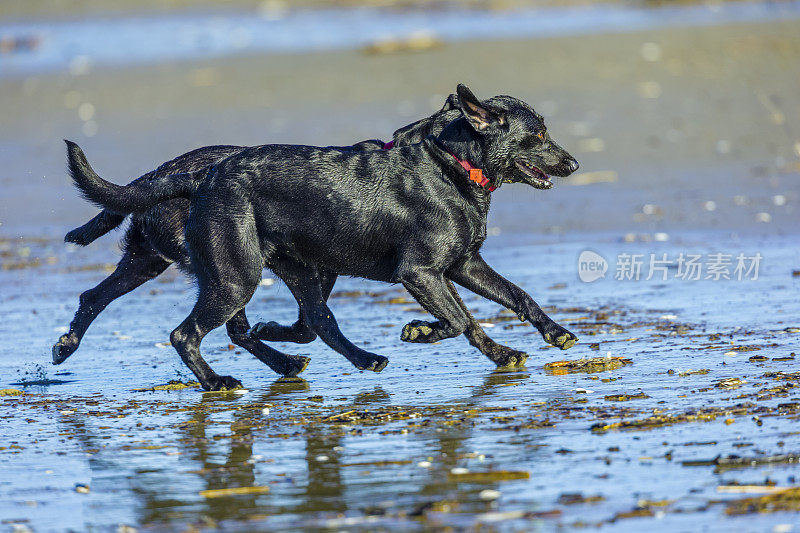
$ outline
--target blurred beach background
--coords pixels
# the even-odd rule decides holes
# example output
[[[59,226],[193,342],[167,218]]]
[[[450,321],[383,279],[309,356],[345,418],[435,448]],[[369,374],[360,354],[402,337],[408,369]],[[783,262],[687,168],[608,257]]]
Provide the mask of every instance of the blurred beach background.
[[[742,403],[714,382],[735,377],[756,388],[776,365],[800,385],[797,363],[750,360],[743,344],[779,360],[798,349],[800,261],[800,1],[720,1],[470,0],[132,1],[1,0],[0,7],[0,291],[0,373],[3,385],[25,393],[2,400],[0,416],[8,423],[0,440],[0,464],[11,473],[0,482],[0,528],[41,530],[135,528],[158,530],[275,528],[316,529],[471,527],[490,522],[501,530],[597,527],[768,531],[797,519],[790,512],[740,517],[717,505],[719,485],[764,483],[765,475],[792,486],[795,473],[788,465],[731,480],[718,471],[681,468],[664,443],[713,442],[702,449],[682,447],[674,454],[693,459],[725,454],[800,452],[795,411],[780,410],[773,394],[763,405],[790,417],[755,425],[756,407],[746,407],[695,429],[597,436],[588,431],[596,421]],[[203,346],[214,365],[241,378],[253,397],[209,399],[196,391],[136,393],[131,390],[188,377],[172,349],[160,347],[191,306],[194,290],[175,269],[111,305],[92,327],[78,352],[61,367],[49,367],[50,348],[72,318],[79,294],[105,277],[118,259],[117,232],[82,249],[62,244],[63,235],[98,212],[75,192],[65,170],[64,138],[78,142],[100,175],[122,184],[182,153],[204,145],[287,143],[343,145],[370,138],[390,139],[395,129],[438,110],[460,81],[482,98],[505,93],[527,101],[544,117],[552,136],[581,162],[580,171],[546,191],[506,185],[494,194],[485,253],[497,270],[522,286],[584,341],[564,354],[546,350],[531,327],[494,327],[489,334],[531,354],[527,372],[499,376],[461,340],[432,346],[400,345],[401,324],[423,316],[413,307],[383,305],[386,287],[359,280],[343,280],[332,303],[345,333],[357,344],[391,357],[389,368],[378,376],[355,373],[321,343],[277,348],[315,358],[301,385],[280,383],[244,355],[233,357],[223,331],[209,335]],[[377,406],[444,405],[458,409],[510,408],[523,399],[526,413],[543,412],[553,424],[498,428],[490,413],[462,434],[437,413],[422,412],[433,424],[406,434],[386,421],[356,436],[330,424],[304,430],[298,414],[318,405],[326,414]],[[613,257],[632,253],[676,256],[688,252],[763,255],[759,281],[677,280],[639,282],[614,280]],[[602,379],[545,375],[540,366],[555,359],[606,355],[632,358],[633,364]],[[248,307],[252,319],[292,321],[297,311],[287,290],[268,281]],[[451,468],[484,468],[481,454],[497,469],[524,469],[532,478],[474,486],[456,481]],[[613,262],[606,278],[591,284],[579,282],[577,258],[588,249]],[[230,502],[198,493],[252,484],[259,481],[273,489]],[[598,413],[610,394],[645,390],[648,395],[613,413]],[[500,315],[498,306],[469,296],[467,302],[488,325]],[[378,472],[372,480],[340,471],[344,462]],[[147,434],[148,413],[158,413],[161,430]],[[569,410],[576,395],[589,402],[581,415]],[[679,380],[666,371],[710,368]],[[615,447],[628,462],[599,457]],[[577,492],[603,500],[563,497]]]
[[[709,228],[772,232],[798,221],[793,197],[800,147],[797,98],[800,3],[688,3],[508,2],[79,2],[11,1],[0,10],[3,125],[0,159],[5,197],[0,232],[57,234],[93,213],[72,191],[64,169],[62,137],[78,141],[103,175],[126,181],[181,153],[202,145],[271,143],[347,144],[367,138],[388,138],[396,128],[436,110],[459,81],[469,84],[478,95],[510,94],[528,101],[546,118],[553,134],[580,159],[584,171],[566,184],[608,183],[601,187],[557,187],[554,191],[506,190],[497,195],[509,221],[496,209],[497,223],[554,232],[578,229],[642,231]],[[613,192],[614,210],[595,198],[598,190]],[[521,216],[516,212],[535,198],[535,212]],[[31,201],[41,209],[32,217]]]

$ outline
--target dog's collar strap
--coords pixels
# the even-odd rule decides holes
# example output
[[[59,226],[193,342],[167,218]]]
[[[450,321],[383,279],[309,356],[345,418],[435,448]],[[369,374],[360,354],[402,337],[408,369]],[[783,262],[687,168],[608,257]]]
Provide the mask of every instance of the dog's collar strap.
[[[497,188],[493,185],[491,185],[489,179],[484,176],[482,169],[475,167],[466,160],[462,160],[448,150],[448,152],[469,174],[469,180],[486,189],[490,192],[493,192]],[[393,140],[383,144],[383,150],[388,150],[394,148],[394,140]]]
[[[490,192],[492,192],[497,188],[490,183],[489,179],[484,176],[482,169],[474,167],[472,164],[465,160],[462,160],[452,153],[448,151],[453,158],[469,173],[469,180],[486,189]]]

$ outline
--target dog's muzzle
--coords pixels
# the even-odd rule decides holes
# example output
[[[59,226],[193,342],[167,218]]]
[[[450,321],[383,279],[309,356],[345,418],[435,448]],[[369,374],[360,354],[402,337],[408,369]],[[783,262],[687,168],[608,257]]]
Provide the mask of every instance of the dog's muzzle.
[[[537,167],[517,160],[514,161],[516,167],[526,176],[525,182],[538,189],[548,189],[552,188],[553,184],[549,176],[543,171]]]

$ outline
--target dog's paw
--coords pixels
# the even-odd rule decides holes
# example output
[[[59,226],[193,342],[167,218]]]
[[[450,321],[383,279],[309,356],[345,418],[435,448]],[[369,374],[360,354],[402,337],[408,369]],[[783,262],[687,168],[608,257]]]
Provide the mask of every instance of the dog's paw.
[[[261,340],[269,340],[270,333],[272,329],[277,323],[272,321],[267,323],[259,322],[253,325],[247,333],[249,337]]]
[[[576,336],[561,326],[553,322],[543,333],[543,337],[545,341],[552,345],[565,350],[577,343],[578,339]]]
[[[58,365],[62,363],[77,350],[79,343],[77,339],[69,334],[63,334],[52,348],[52,362],[54,365]]]
[[[262,322],[256,323],[248,332],[249,337],[265,341],[284,342],[293,342],[303,344],[309,343],[313,341],[317,338],[316,334],[307,326],[300,327],[296,324],[289,326],[282,325],[274,321],[271,321],[266,323]]]
[[[285,377],[294,377],[300,374],[307,368],[311,361],[310,357],[289,355],[288,354],[286,363],[279,373],[280,374]]]
[[[513,349],[509,347],[498,344],[491,349],[491,351],[486,355],[499,367],[515,368],[522,367],[528,358],[528,354],[524,352]]]
[[[214,375],[206,382],[202,383],[202,387],[207,391],[228,391],[243,388],[242,383],[237,379],[230,376],[224,376]]]
[[[370,354],[366,357],[353,364],[360,370],[369,370],[377,373],[382,371],[387,366],[389,361],[387,357],[382,356],[375,354]]]
[[[420,320],[414,320],[403,327],[400,339],[405,342],[420,343],[430,343],[440,340],[438,333],[439,322],[428,322]]]

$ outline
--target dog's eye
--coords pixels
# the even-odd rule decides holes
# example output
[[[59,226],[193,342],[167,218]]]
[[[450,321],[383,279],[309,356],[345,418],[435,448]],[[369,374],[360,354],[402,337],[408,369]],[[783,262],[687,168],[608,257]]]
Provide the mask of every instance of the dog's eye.
[[[546,136],[546,132],[540,131],[524,138],[521,143],[522,149],[531,149],[541,145],[545,140]]]

